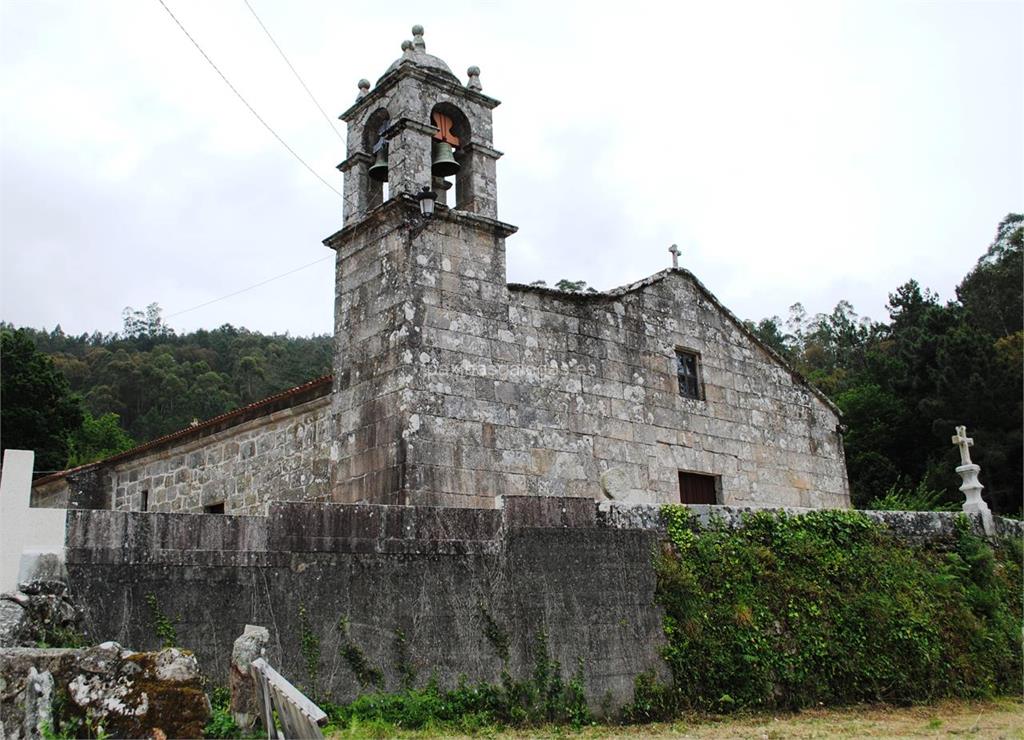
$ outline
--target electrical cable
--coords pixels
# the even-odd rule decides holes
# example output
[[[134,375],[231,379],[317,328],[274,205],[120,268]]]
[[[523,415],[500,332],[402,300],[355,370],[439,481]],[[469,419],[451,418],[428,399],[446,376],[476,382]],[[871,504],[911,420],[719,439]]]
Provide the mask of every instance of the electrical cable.
[[[330,117],[319,103],[296,69],[292,64],[281,48],[251,5],[248,0],[243,0],[251,13],[279,53],[309,97],[328,123],[332,131],[340,140],[344,142],[344,138],[338,130]]]
[[[246,287],[229,294],[216,298],[193,307],[172,313],[166,316],[167,319],[198,309],[240,294],[264,285],[335,257],[335,255],[329,255],[312,262]],[[393,233],[407,227],[417,228],[417,221],[406,219],[379,235],[377,239],[382,240]],[[428,222],[420,217],[418,227],[419,231],[426,226]]]
[[[286,148],[288,152],[329,189],[343,199],[343,195],[299,156],[284,140],[256,111],[234,86],[206,53],[173,13],[163,0],[157,0],[195,47],[232,91],[262,125]]]
[[[233,292],[192,307],[169,314],[165,318],[169,319],[176,316],[196,310],[235,296],[264,285],[330,259],[335,258],[332,254],[286,272]]]

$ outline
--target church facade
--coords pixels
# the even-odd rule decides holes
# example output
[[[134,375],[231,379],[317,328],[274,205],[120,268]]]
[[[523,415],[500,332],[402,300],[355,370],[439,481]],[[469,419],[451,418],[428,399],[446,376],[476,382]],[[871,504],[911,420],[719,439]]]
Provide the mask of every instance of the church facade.
[[[420,26],[400,57],[373,86],[361,80],[357,102],[341,115],[348,125],[348,156],[343,163],[345,204],[343,228],[324,241],[336,254],[334,374],[105,461],[44,478],[35,485],[39,501],[66,499],[88,506],[133,510],[262,513],[271,500],[359,502],[491,508],[505,495],[556,495],[628,502],[714,503],[753,506],[849,507],[849,495],[838,410],[750,332],[690,272],[675,267],[623,288],[599,293],[567,292],[506,282],[506,241],[517,229],[499,220],[491,113],[499,102],[483,93],[476,67],[463,85],[442,60],[427,53]]]

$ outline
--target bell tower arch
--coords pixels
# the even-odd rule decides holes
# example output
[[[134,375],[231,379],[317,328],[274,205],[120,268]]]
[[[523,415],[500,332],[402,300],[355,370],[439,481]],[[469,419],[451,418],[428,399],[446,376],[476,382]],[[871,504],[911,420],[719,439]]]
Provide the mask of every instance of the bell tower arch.
[[[347,157],[338,167],[344,175],[343,227],[324,242],[336,252],[335,346],[333,406],[332,499],[346,502],[475,504],[466,486],[453,482],[450,472],[437,465],[438,435],[447,434],[445,404],[452,404],[437,389],[469,388],[462,368],[469,362],[479,363],[492,338],[508,330],[509,315],[505,265],[505,239],[517,229],[497,220],[496,163],[502,153],[493,148],[492,111],[500,102],[482,93],[479,68],[471,67],[464,85],[441,59],[426,52],[422,26],[413,26],[413,40],[402,42],[402,54],[373,85],[361,79],[356,102],[340,116],[348,124]],[[431,217],[421,211],[419,195],[427,190],[437,203]]]

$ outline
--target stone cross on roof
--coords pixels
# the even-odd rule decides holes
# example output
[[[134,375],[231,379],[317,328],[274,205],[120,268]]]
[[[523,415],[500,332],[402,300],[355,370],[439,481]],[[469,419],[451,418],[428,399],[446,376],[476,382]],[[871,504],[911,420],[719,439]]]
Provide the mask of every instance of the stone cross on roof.
[[[672,255],[672,263],[673,268],[678,268],[678,257],[681,253],[681,251],[676,244],[672,244],[668,250]]]
[[[952,443],[958,446],[961,458],[961,465],[971,465],[972,462],[970,458],[969,447],[973,446],[974,440],[966,436],[966,426],[956,426],[956,434],[951,439]]]

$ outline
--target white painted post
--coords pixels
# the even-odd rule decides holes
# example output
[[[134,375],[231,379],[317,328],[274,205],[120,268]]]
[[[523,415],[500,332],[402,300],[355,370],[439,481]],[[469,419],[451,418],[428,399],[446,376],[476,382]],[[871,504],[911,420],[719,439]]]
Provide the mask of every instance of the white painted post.
[[[20,578],[33,577],[36,565],[57,560],[61,565],[64,560],[66,509],[31,508],[32,473],[34,465],[34,451],[8,449],[4,451],[2,473],[0,477],[0,592],[15,591]]]

